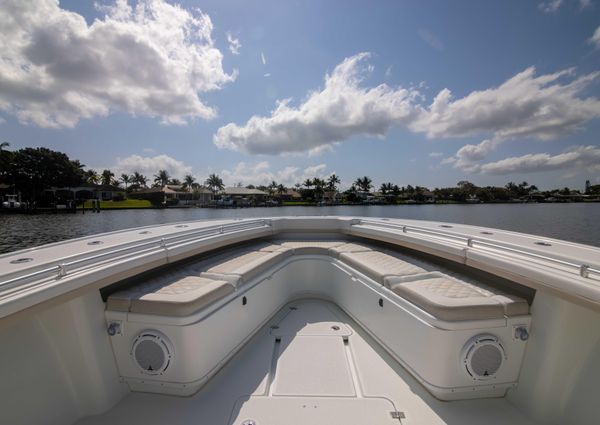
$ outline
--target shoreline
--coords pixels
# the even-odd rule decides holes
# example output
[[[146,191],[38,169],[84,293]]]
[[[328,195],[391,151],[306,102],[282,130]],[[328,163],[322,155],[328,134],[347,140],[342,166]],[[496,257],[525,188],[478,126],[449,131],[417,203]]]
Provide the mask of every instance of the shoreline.
[[[50,207],[46,208],[29,209],[23,208],[0,208],[0,214],[11,214],[32,215],[45,214],[49,215],[62,214],[83,214],[87,213],[92,214],[102,211],[143,210],[174,210],[197,209],[226,210],[237,210],[261,208],[269,208],[275,209],[285,207],[293,207],[297,208],[306,207],[312,208],[317,207],[365,207],[374,206],[383,207],[406,206],[420,206],[429,205],[433,206],[456,205],[508,205],[539,204],[554,205],[558,204],[562,205],[567,204],[593,204],[600,203],[600,199],[592,199],[594,200],[548,202],[516,202],[512,201],[480,202],[476,203],[468,202],[401,202],[393,204],[385,203],[348,203],[322,204],[310,202],[288,203],[284,203],[280,205],[261,205],[237,207],[237,206],[226,207],[214,206],[192,206],[188,205],[176,206],[102,206],[98,209],[94,209],[90,207],[73,209],[61,208],[54,208]]]

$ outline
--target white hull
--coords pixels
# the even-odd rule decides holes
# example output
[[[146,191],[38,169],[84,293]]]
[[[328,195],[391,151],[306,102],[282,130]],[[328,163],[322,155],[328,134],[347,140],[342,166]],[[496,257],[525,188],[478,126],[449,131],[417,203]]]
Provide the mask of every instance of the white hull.
[[[251,418],[257,424],[316,423],[397,423],[419,424],[448,423],[593,423],[600,410],[594,398],[600,373],[600,249],[592,247],[510,232],[467,226],[405,220],[325,217],[190,222],[115,232],[0,256],[0,332],[1,344],[0,423],[149,423],[240,424]],[[105,306],[107,287],[145,272],[191,258],[202,258],[216,249],[227,252],[229,244],[258,240],[290,240],[303,239],[384,242],[395,247],[403,260],[423,268],[425,278],[451,275],[476,284],[483,279],[512,283],[529,291],[530,312],[483,319],[445,320],[399,295],[385,279],[385,283],[327,251],[294,251],[260,270],[209,306],[185,315],[134,313]],[[489,378],[475,378],[464,370],[465,347],[480,335],[493,335],[504,351],[501,368]],[[164,373],[144,373],[132,359],[132,345],[148,329],[164,338],[172,358]],[[516,329],[526,329],[530,335],[528,342],[515,336]],[[106,328],[118,323],[118,332],[109,337]],[[407,280],[420,280],[418,272]]]

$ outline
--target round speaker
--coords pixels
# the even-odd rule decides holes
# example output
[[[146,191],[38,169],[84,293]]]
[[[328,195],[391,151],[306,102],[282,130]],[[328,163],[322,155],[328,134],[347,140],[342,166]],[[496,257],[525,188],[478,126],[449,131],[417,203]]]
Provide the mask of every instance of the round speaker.
[[[136,365],[143,374],[158,375],[162,374],[167,370],[173,359],[173,351],[172,346],[168,338],[158,331],[153,330],[149,330],[141,333],[137,336],[133,343],[130,355]]]
[[[498,338],[492,335],[478,335],[469,340],[463,349],[463,353],[462,357],[464,366],[469,376],[475,380],[486,380],[495,378],[503,363],[506,357],[504,349]]]

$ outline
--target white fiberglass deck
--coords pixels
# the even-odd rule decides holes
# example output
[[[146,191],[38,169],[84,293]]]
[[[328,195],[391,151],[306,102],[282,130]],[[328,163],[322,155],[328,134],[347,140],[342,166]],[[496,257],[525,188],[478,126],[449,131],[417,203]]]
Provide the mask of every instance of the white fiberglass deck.
[[[382,424],[532,424],[504,398],[443,402],[435,399],[345,314],[334,304],[319,300],[298,300],[286,306],[197,394],[187,398],[132,392],[112,409],[103,415],[85,418],[77,424],[84,425],[100,424],[193,425],[232,425],[253,423],[257,425],[311,424],[318,425],[342,424],[347,425]]]

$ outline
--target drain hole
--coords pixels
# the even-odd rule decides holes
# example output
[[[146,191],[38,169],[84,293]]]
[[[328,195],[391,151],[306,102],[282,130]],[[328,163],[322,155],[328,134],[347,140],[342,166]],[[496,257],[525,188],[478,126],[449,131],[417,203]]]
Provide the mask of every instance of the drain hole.
[[[453,226],[449,225],[441,225],[438,227],[447,228],[453,228]]]
[[[485,231],[483,231],[479,233],[487,235],[493,235],[493,232]]]
[[[290,307],[288,308],[293,311],[297,310],[297,307],[292,306]]]
[[[340,329],[340,327],[336,325],[332,326],[331,325],[331,329],[335,331],[339,331]]]
[[[246,305],[247,303],[247,298],[244,296],[242,299],[242,305]]]
[[[543,241],[536,241],[535,243],[536,245],[545,246],[551,246],[551,243]]]
[[[383,307],[383,300],[384,299],[380,298],[378,303],[380,307]]]

